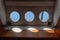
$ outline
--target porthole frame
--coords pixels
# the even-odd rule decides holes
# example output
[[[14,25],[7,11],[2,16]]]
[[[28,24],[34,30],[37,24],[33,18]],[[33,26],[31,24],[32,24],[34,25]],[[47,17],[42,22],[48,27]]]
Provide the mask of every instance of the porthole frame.
[[[43,23],[45,23],[40,19],[39,15],[40,17],[41,12],[44,12],[42,11],[40,11],[38,15],[39,22],[40,21]],[[50,17],[49,13],[50,12],[43,10],[48,13],[49,19],[48,17],[47,21],[44,21],[46,22],[49,21]]]
[[[12,22],[13,22],[15,21],[12,21],[10,17],[11,13],[15,11],[16,12],[19,14],[19,18],[16,22],[18,22],[21,18],[21,16],[19,12],[15,10],[13,10],[12,12],[11,10],[9,17]]]
[[[34,21],[35,19],[35,15],[33,11],[31,10],[30,10],[26,11],[25,10],[24,19],[25,21],[30,23]],[[25,15],[28,11],[29,12],[29,11],[32,12],[33,16],[34,14],[34,19],[30,22],[25,19]]]

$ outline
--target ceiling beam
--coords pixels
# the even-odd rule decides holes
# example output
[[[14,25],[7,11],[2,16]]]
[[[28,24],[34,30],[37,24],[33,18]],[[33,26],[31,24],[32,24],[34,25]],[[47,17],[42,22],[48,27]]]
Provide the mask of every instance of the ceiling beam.
[[[4,5],[5,4],[7,6],[54,6],[56,2],[52,1],[32,1],[26,2],[28,1],[21,1],[23,2],[19,1],[5,1]]]
[[[57,1],[55,0],[3,0],[6,1]]]

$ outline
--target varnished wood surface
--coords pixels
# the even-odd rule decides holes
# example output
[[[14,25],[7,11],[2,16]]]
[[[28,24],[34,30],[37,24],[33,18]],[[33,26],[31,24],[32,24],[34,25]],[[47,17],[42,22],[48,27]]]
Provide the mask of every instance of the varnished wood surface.
[[[3,0],[6,1],[57,1],[55,0]]]
[[[1,37],[23,37],[27,38],[25,37],[30,38],[43,38],[41,37],[46,38],[44,37],[48,38],[52,37],[50,38],[55,37],[56,37],[57,39],[58,35],[54,33],[49,33],[45,31],[41,30],[37,33],[35,33],[28,31],[23,31],[19,33],[16,33],[10,30],[11,31],[6,31],[3,33],[2,33]]]
[[[57,25],[59,29],[60,27],[60,18],[59,16],[58,21],[56,27]]]
[[[0,36],[4,31],[4,30],[1,26],[0,29]]]
[[[1,18],[0,20],[0,24],[2,24]]]
[[[56,34],[60,37],[60,29],[56,29],[58,30],[55,30]]]

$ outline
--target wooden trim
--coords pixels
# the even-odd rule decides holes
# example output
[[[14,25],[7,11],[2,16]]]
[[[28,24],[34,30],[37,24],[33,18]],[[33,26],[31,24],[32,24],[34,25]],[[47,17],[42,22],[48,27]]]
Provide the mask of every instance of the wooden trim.
[[[60,25],[60,18],[59,16],[58,21],[56,27],[57,25],[59,29]]]
[[[57,1],[55,0],[3,0],[6,1]]]
[[[51,1],[32,1],[26,2],[28,1],[21,1],[23,2],[19,1],[5,1],[5,5],[8,6],[55,6],[55,3],[57,2]]]
[[[0,23],[1,25],[1,21],[0,19]]]

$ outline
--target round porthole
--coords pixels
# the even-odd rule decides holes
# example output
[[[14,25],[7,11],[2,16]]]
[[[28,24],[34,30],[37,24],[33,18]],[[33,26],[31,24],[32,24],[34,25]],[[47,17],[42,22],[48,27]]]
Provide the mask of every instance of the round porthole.
[[[32,22],[34,19],[34,13],[32,11],[28,11],[24,14],[26,15],[24,16],[26,21],[28,22]]]
[[[49,13],[46,11],[42,11],[39,15],[39,19],[43,22],[44,22],[48,21],[49,17]]]
[[[20,17],[20,14],[16,11],[14,11],[10,13],[10,19],[14,22],[15,22],[19,21]]]

